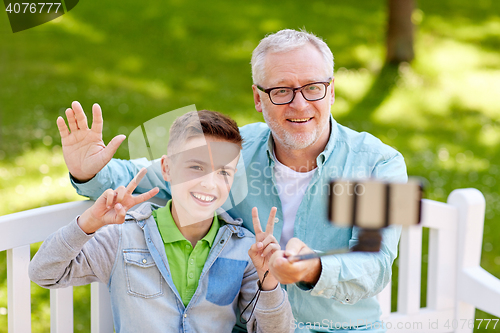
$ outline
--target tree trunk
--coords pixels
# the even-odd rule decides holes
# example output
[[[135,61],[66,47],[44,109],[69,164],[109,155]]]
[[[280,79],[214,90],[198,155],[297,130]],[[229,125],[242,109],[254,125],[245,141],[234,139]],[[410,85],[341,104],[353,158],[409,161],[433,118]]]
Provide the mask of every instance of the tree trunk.
[[[403,62],[409,62],[414,59],[413,40],[413,35],[414,27],[412,21],[412,15],[414,8],[414,0],[388,0],[388,13],[387,48],[386,62],[397,64]]]

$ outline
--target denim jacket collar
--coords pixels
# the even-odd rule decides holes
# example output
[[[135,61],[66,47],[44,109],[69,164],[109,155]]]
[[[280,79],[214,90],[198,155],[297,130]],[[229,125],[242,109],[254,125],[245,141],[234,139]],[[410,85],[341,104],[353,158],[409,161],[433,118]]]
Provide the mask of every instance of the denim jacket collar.
[[[127,213],[126,220],[136,220],[138,224],[141,228],[144,228],[145,222],[151,215],[153,210],[160,208],[160,206],[152,203],[142,203],[137,209],[128,211]],[[216,212],[222,225],[225,224],[231,225],[234,233],[239,233],[241,227],[243,222],[244,221],[240,218],[233,219],[224,209],[218,208]]]

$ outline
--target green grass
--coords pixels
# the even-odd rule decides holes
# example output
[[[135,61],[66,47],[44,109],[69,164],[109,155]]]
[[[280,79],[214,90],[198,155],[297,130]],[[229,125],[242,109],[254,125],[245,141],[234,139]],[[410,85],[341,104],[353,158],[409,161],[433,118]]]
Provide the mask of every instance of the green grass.
[[[476,187],[485,195],[487,207],[481,266],[500,278],[500,247],[497,240],[500,234],[500,194],[496,191],[500,170],[500,118],[498,90],[500,83],[500,3],[492,0],[420,0],[414,15],[416,30],[414,62],[397,67],[383,66],[386,11],[384,1],[350,1],[270,2],[258,1],[239,3],[222,1],[193,3],[175,0],[147,4],[128,0],[118,3],[105,0],[98,3],[82,2],[57,21],[14,34],[10,30],[6,15],[0,15],[0,215],[61,202],[78,199],[68,180],[55,121],[74,100],[79,100],[88,112],[95,101],[102,106],[105,120],[104,135],[106,143],[116,134],[126,134],[144,122],[167,111],[193,104],[199,109],[211,109],[221,111],[235,118],[240,125],[263,120],[253,107],[249,59],[252,50],[265,34],[284,28],[305,28],[324,38],[334,52],[336,67],[335,77],[336,101],[331,111],[338,121],[360,131],[369,131],[404,154],[410,175],[426,178],[426,197],[443,202],[454,188]],[[48,323],[48,292],[33,287],[33,332],[46,332]],[[77,332],[89,332],[88,305],[80,302],[84,308],[76,310],[75,326]],[[5,253],[0,253],[0,309],[7,307],[5,269]],[[0,332],[6,332],[7,318],[0,312]],[[125,142],[116,157],[128,158]],[[88,294],[88,289],[77,288],[75,298]],[[478,310],[475,318],[495,318]]]

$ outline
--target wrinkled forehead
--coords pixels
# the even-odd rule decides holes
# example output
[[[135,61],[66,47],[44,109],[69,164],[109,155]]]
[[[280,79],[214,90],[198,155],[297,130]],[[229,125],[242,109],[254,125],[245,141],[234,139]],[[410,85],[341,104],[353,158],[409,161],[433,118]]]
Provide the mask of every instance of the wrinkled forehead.
[[[306,46],[287,51],[271,53],[267,54],[264,63],[264,72],[267,84],[271,86],[289,85],[295,81],[300,82],[301,85],[312,82],[318,82],[323,81],[330,76],[327,64],[320,51],[312,45],[306,45]]]

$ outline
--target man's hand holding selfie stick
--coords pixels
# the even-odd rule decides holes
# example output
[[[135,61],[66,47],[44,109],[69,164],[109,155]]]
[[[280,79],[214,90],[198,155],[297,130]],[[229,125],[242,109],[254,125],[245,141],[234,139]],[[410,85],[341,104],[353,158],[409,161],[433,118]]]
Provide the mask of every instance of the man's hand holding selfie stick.
[[[285,251],[277,251],[270,259],[270,269],[282,284],[296,283],[300,281],[312,284],[317,282],[321,273],[321,257],[352,252],[379,252],[382,241],[381,229],[393,225],[399,225],[408,226],[420,223],[421,210],[422,187],[419,181],[411,180],[406,183],[388,183],[372,180],[358,182],[339,180],[330,182],[329,219],[335,226],[348,227],[357,226],[360,230],[358,243],[351,248],[334,249],[324,252],[315,252],[297,238],[292,238],[288,243]]]

